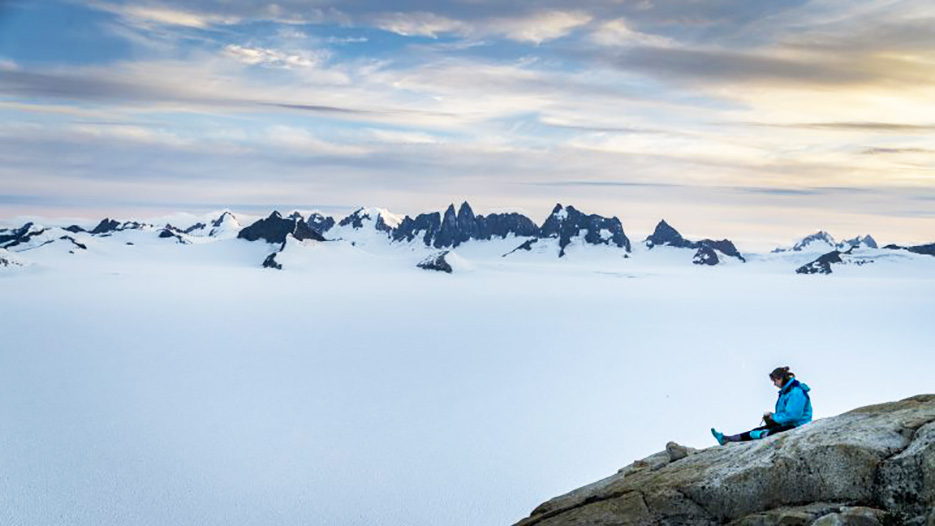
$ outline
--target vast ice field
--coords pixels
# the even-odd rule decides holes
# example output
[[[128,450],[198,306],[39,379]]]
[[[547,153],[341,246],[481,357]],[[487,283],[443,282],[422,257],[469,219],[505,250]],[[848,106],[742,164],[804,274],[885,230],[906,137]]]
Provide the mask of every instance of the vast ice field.
[[[280,256],[282,272],[258,266],[275,246],[232,239],[183,246],[156,238],[153,232],[130,231],[88,241],[88,251],[72,254],[54,244],[19,255],[34,264],[0,271],[0,525],[167,525],[466,526],[512,524],[544,500],[604,476],[675,441],[694,447],[712,447],[711,426],[734,433],[755,426],[776,397],[766,373],[787,364],[811,387],[816,417],[830,416],[858,406],[933,391],[932,317],[935,312],[935,257],[895,257],[817,277],[796,275],[794,256],[750,256],[750,261],[705,269],[691,264],[691,251],[639,248],[626,260],[621,251],[577,246],[564,258],[537,252],[502,258],[517,240],[470,243],[456,249],[456,271],[451,275],[417,269],[419,250],[344,243],[293,243]]]

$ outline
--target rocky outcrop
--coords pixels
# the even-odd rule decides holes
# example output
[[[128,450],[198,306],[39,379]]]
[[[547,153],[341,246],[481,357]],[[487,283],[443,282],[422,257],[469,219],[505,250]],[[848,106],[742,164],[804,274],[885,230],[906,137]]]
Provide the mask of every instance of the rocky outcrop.
[[[736,258],[743,262],[746,261],[731,241],[726,239],[720,240],[702,239],[696,243],[700,247],[707,247],[716,250],[725,255]]]
[[[225,211],[217,218],[211,222],[211,228],[208,234],[209,237],[218,237],[228,235],[234,235],[241,230],[240,224],[235,215],[229,211]]]
[[[846,240],[838,244],[839,248],[845,250],[852,247],[857,248],[864,248],[877,249],[878,245],[873,237],[869,235],[857,236],[855,238]]]
[[[888,245],[884,247],[885,249],[896,250],[906,250],[915,253],[925,255],[935,256],[935,242],[930,244],[913,246],[905,247],[893,244]]]
[[[543,224],[539,233],[539,238],[557,238],[559,242],[559,257],[564,256],[566,247],[570,244],[572,239],[581,236],[585,244],[616,246],[630,252],[631,248],[630,242],[623,230],[621,223],[617,217],[607,218],[596,214],[586,215],[577,210],[572,206],[564,207],[557,203],[552,212]]]
[[[646,238],[645,243],[648,248],[652,248],[656,246],[670,246],[682,248],[696,248],[696,244],[683,238],[680,233],[663,219],[657,225],[653,234]]]
[[[931,394],[857,409],[836,417],[819,420],[803,427],[758,441],[715,446],[674,459],[668,449],[627,466],[614,475],[544,503],[516,526],[592,526],[670,524],[761,526],[786,525],[882,524],[931,525],[935,516],[935,397]]]
[[[743,262],[746,261],[731,241],[726,239],[720,240],[705,239],[695,242],[683,238],[679,232],[665,221],[661,220],[657,225],[652,235],[648,236],[644,242],[647,247],[651,249],[657,246],[670,246],[680,248],[698,249],[693,258],[693,263],[703,265],[717,265],[720,261],[715,250],[727,256],[736,258]]]
[[[505,238],[511,235],[519,237],[531,237],[539,234],[539,227],[526,216],[516,213],[509,213],[482,215],[475,215],[468,202],[463,202],[457,211],[452,203],[443,214],[436,213],[420,214],[413,220],[407,215],[392,232],[393,241],[411,241],[417,237],[421,237],[422,242],[427,246],[438,248],[454,248],[469,240],[489,240],[495,238]]]
[[[692,263],[699,265],[705,265],[712,266],[717,265],[720,261],[714,249],[706,246],[703,246],[698,249],[693,257]]]
[[[66,235],[60,237],[59,240],[65,241],[69,241],[75,249],[82,250],[87,250],[87,246],[85,244],[78,242],[75,238],[71,236]]]
[[[105,218],[93,229],[90,232],[90,234],[97,235],[103,234],[110,233],[117,230],[121,225],[118,221],[107,218]]]
[[[372,219],[366,209],[360,208],[344,218],[339,222],[339,226],[350,226],[356,229],[362,228],[365,220]]]
[[[432,255],[417,264],[417,267],[422,269],[429,270],[439,271],[451,274],[453,270],[450,264],[446,261],[446,257],[449,253],[449,251],[442,251],[442,252]]]
[[[208,226],[204,223],[199,222],[195,224],[183,230],[182,229],[182,233],[187,234],[191,234],[195,232],[195,231],[202,230]]]
[[[823,231],[819,231],[814,234],[808,235],[796,243],[791,249],[791,251],[800,252],[810,250],[824,250],[828,248],[836,248],[838,244],[835,240],[828,232]],[[776,252],[785,251],[782,249],[777,249]]]
[[[182,231],[174,227],[170,224],[167,224],[160,232],[157,236],[161,239],[175,239],[177,243],[182,244],[189,244],[191,243],[181,236]]]
[[[270,268],[278,270],[282,270],[282,265],[276,261],[276,257],[279,252],[275,252],[268,255],[263,262],[262,265],[263,268]]]
[[[314,230],[301,218],[285,219],[275,210],[268,218],[259,220],[239,232],[237,237],[251,241],[262,239],[270,243],[284,243],[287,235],[291,235],[299,241],[309,239],[320,241],[326,240],[318,232]]]
[[[836,250],[831,252],[824,254],[815,260],[796,269],[796,273],[801,274],[831,274],[832,272],[831,265],[844,262],[841,258],[841,252]]]
[[[393,240],[398,242],[405,241],[409,242],[419,236],[426,246],[431,246],[437,232],[441,225],[441,215],[437,212],[419,214],[414,220],[407,215],[393,231],[391,236]]]
[[[48,229],[43,227],[37,226],[32,222],[28,222],[20,228],[7,231],[0,235],[0,248],[9,249],[27,243],[36,237],[45,233]]]
[[[325,233],[333,227],[336,223],[334,218],[317,213],[311,213],[305,222],[314,230],[321,234]]]
[[[22,267],[26,265],[13,254],[8,251],[4,249],[0,248],[0,269],[5,269],[9,268]]]

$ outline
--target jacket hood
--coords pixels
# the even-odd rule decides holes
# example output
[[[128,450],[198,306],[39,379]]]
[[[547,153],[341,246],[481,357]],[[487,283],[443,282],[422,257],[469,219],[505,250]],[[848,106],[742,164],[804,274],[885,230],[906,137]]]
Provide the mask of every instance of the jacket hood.
[[[810,391],[810,387],[806,384],[794,378],[788,382],[781,390],[780,388],[780,393],[784,393],[788,391],[797,386],[801,388],[806,393]]]

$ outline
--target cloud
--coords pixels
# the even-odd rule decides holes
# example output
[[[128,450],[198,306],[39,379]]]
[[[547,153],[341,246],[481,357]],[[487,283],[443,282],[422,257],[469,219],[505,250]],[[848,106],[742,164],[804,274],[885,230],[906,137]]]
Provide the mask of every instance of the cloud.
[[[591,57],[604,64],[626,71],[638,71],[648,75],[683,82],[697,82],[723,85],[752,83],[777,85],[816,86],[842,86],[886,82],[891,83],[914,84],[935,77],[935,73],[898,58],[833,56],[804,54],[794,55],[768,50],[742,52],[717,49],[699,49],[641,46],[635,46],[624,50],[596,52]]]
[[[291,126],[279,125],[266,128],[265,137],[270,145],[292,149],[307,155],[322,155],[355,156],[367,154],[368,150],[360,146],[341,144],[325,140],[306,129]]]
[[[215,25],[226,25],[238,23],[241,19],[235,16],[227,16],[205,12],[198,12],[180,8],[174,8],[156,4],[148,5],[135,5],[117,4],[106,2],[91,2],[89,5],[100,10],[110,12],[119,16],[126,22],[135,26],[149,27],[155,25],[179,26],[189,28],[203,29]]]
[[[329,55],[325,50],[301,51],[290,53],[278,50],[243,46],[231,44],[224,48],[225,53],[239,61],[249,65],[260,65],[270,67],[290,68],[297,67],[313,67],[319,65],[325,61]]]
[[[493,17],[471,20],[458,20],[431,12],[396,12],[377,16],[374,20],[376,27],[405,36],[423,36],[435,38],[443,34],[451,34],[474,38],[494,36],[502,37],[519,42],[538,44],[563,37],[571,33],[574,29],[587,24],[592,20],[592,16],[583,11],[564,11],[557,10],[533,12],[513,17]]]
[[[886,133],[913,134],[926,134],[935,132],[935,125],[886,122],[826,122],[804,123],[764,123],[750,122],[745,124],[760,126],[784,128],[793,128],[823,130]]]
[[[128,25],[143,28],[153,28],[162,26],[195,29],[207,29],[263,20],[289,24],[348,23],[348,18],[335,6],[320,6],[310,7],[306,2],[292,2],[268,3],[260,2],[177,0],[152,1],[142,4],[115,3],[107,1],[91,0],[84,4],[90,7],[117,15]]]
[[[926,148],[908,147],[901,148],[883,147],[876,147],[872,148],[868,148],[860,152],[866,155],[878,155],[901,154],[935,154],[935,150]]]
[[[668,47],[674,45],[674,41],[670,38],[638,32],[630,27],[625,18],[619,18],[601,23],[589,36],[591,41],[603,46],[645,46]]]
[[[575,29],[591,22],[593,18],[590,14],[582,11],[543,11],[525,16],[516,18],[493,19],[485,23],[479,31],[492,34],[498,34],[515,41],[537,44],[567,36]]]
[[[387,144],[416,145],[427,145],[438,144],[441,142],[438,136],[420,132],[375,129],[368,129],[364,131],[365,138],[369,136],[375,142]]]
[[[405,36],[423,36],[435,38],[444,33],[460,33],[469,32],[470,27],[464,23],[429,12],[422,12],[406,13],[398,12],[376,16],[374,23],[377,28]]]

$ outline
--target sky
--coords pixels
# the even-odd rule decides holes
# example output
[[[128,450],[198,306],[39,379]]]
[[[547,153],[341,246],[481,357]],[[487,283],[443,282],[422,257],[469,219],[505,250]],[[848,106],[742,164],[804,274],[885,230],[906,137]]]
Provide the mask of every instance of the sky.
[[[329,1],[166,0],[149,2],[0,0],[0,222],[22,217],[147,217],[176,211],[314,209],[341,216],[360,206],[379,206],[410,216],[468,200],[479,213],[520,209],[540,224],[556,202],[620,219],[628,234],[647,234],[662,217],[689,237],[731,237],[742,248],[784,244],[822,228],[841,238],[870,233],[883,243],[935,242],[935,6],[930,0],[804,1],[693,0],[491,1]]]

